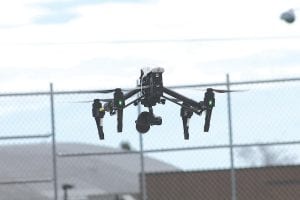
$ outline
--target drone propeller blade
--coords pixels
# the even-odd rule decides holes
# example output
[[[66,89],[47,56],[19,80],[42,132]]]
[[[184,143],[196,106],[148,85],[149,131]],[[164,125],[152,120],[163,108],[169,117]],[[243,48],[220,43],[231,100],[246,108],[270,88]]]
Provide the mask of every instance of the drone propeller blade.
[[[105,90],[98,90],[94,91],[97,93],[101,93],[105,94],[114,92],[116,90],[114,89],[107,89]]]
[[[94,101],[90,100],[86,100],[84,101],[78,101],[68,102],[71,103],[92,103]]]
[[[110,98],[111,99],[95,99],[91,102],[95,102],[95,100],[103,102],[110,102],[114,100]]]
[[[243,92],[247,90],[226,90],[216,89],[212,89],[214,92],[219,93],[224,93],[237,92]]]
[[[82,101],[68,101],[63,103],[91,103],[95,101],[93,100],[84,100]],[[113,99],[96,99],[102,102],[108,102],[113,101]]]
[[[138,89],[145,89],[151,87],[149,86],[142,86],[142,88],[139,84],[138,86],[134,88],[130,88],[122,89],[122,91],[127,91],[125,92]]]
[[[145,89],[151,87],[149,86],[142,86],[142,88],[139,84],[137,87],[133,88],[121,88],[123,89],[119,88],[111,89],[98,90],[94,91],[97,93],[101,93],[106,94],[115,92],[117,89],[121,89],[121,91],[127,91],[125,92],[138,89]]]
[[[238,92],[244,92],[248,90],[227,90],[219,89],[207,88],[206,91],[208,92],[209,91],[219,93],[223,93]]]

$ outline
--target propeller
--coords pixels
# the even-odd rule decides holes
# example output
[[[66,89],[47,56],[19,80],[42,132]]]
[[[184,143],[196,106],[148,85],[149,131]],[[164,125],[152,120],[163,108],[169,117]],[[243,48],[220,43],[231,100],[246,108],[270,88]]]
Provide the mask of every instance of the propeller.
[[[248,90],[227,90],[219,89],[207,88],[206,91],[210,92],[223,93],[238,92],[243,92]]]
[[[62,101],[59,103],[92,103],[96,101],[94,100],[97,100],[101,102],[110,102],[114,100],[112,99],[95,99],[93,100],[89,100],[75,101]]]
[[[106,89],[104,90],[97,90],[94,92],[99,93],[103,93],[104,94],[111,93],[115,91],[115,89]]]
[[[151,87],[149,86],[142,86],[138,85],[137,87],[133,88],[126,88],[122,89],[120,88],[110,89],[98,90],[94,91],[97,93],[101,93],[106,94],[115,92],[116,90],[120,90],[124,92],[125,92],[138,89],[145,89]]]
[[[95,100],[103,102],[109,102],[113,100],[114,99],[95,99],[93,100],[76,101],[71,103],[90,103],[95,102]]]

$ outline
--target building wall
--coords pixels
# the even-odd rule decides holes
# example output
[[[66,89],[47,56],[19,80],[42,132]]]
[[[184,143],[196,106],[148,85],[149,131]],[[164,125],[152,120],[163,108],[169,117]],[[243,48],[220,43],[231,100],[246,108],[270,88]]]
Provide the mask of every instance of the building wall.
[[[230,170],[215,170],[213,171],[202,171],[184,172],[146,174],[147,192],[148,200],[183,200],[181,199],[188,200],[231,200],[231,189]],[[237,189],[237,199],[246,200],[281,200],[285,199],[294,200],[299,199],[300,195],[300,166],[287,166],[285,167],[268,167],[258,168],[240,169],[236,171]]]

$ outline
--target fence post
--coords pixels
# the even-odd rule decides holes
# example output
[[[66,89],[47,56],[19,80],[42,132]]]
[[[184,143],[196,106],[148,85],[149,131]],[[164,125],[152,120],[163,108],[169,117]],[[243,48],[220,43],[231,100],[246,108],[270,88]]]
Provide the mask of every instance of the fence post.
[[[57,161],[56,146],[56,142],[55,125],[55,121],[54,104],[54,98],[53,85],[54,84],[50,83],[50,101],[51,119],[51,125],[52,143],[52,150],[53,168],[53,178],[54,196],[54,200],[58,200],[57,182]]]
[[[234,163],[234,156],[233,143],[233,139],[232,122],[231,103],[231,99],[230,92],[228,92],[227,95],[227,100],[228,118],[228,129],[229,135],[230,153],[230,168],[231,186],[231,200],[237,200],[236,180],[236,177]],[[226,74],[226,80],[227,90],[230,90],[230,79],[229,74]]]
[[[140,187],[141,191],[142,200],[147,200],[146,182],[145,172],[144,159],[144,154],[143,139],[143,135],[141,133],[137,133],[139,134],[140,152],[140,156],[141,170],[141,179],[140,183],[141,183]],[[141,112],[141,104],[139,101],[137,108],[138,116]],[[138,85],[138,82],[137,83]]]

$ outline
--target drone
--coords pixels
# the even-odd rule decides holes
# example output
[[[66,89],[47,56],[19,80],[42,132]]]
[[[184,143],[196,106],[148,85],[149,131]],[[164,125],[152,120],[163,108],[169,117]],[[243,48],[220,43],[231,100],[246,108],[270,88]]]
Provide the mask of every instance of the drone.
[[[193,114],[202,115],[203,111],[205,114],[204,132],[209,132],[212,111],[215,106],[215,96],[214,92],[219,93],[232,92],[232,90],[223,90],[208,88],[206,90],[203,101],[198,102],[163,86],[163,76],[164,68],[158,67],[154,68],[145,68],[141,69],[141,74],[139,78],[139,83],[137,87],[124,93],[122,89],[118,88],[110,90],[102,90],[97,92],[102,93],[113,93],[113,99],[94,99],[92,106],[92,114],[96,122],[98,133],[100,140],[104,140],[103,119],[105,115],[105,112],[109,112],[111,116],[117,114],[117,131],[122,133],[123,125],[123,110],[130,105],[138,105],[139,103],[148,108],[148,111],[144,111],[139,114],[137,119],[135,122],[137,131],[142,134],[148,132],[151,126],[156,125],[162,125],[162,117],[154,115],[153,107],[159,104],[165,104],[167,100],[181,106],[180,115],[182,119],[183,127],[184,139],[189,140],[189,121]],[[137,95],[137,98],[126,104],[126,100],[134,96]],[[104,105],[100,102],[104,102]]]

